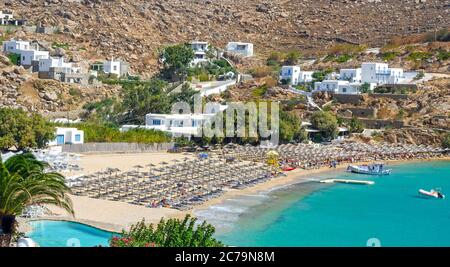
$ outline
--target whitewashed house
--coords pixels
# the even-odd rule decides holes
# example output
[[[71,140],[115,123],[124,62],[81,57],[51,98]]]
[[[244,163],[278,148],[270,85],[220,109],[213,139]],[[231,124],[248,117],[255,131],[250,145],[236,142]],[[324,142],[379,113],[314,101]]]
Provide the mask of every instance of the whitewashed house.
[[[12,25],[19,26],[24,25],[26,24],[26,20],[22,19],[14,19],[14,17],[12,13],[8,11],[1,11],[0,9],[0,25]]]
[[[26,41],[19,40],[15,40],[11,39],[11,40],[3,42],[3,52],[6,53],[11,53],[20,54],[21,51],[25,50],[29,50],[31,49],[30,42]]]
[[[16,54],[20,56],[19,64],[25,67],[33,66],[33,72],[38,70],[37,66],[39,61],[42,59],[49,59],[49,51],[40,51],[37,46],[33,47],[28,41],[16,40],[11,40],[9,41],[3,41],[3,52],[7,54]]]
[[[113,60],[104,61],[103,64],[103,69],[102,69],[104,73],[113,74],[117,75],[117,77],[122,77],[127,75],[129,70],[129,64],[126,62],[122,60],[117,60],[111,59]]]
[[[300,71],[299,78],[299,83],[308,83],[313,81],[313,75],[314,71]]]
[[[1,11],[0,9],[0,25],[7,25],[12,24],[9,22],[13,21],[13,17],[14,18],[12,13],[7,11]]]
[[[325,80],[321,82],[315,82],[314,85],[314,91],[330,92],[335,93],[339,93],[339,88],[343,86],[348,86],[350,83],[348,81],[338,80]]]
[[[24,50],[20,52],[20,64],[24,66],[32,66],[33,64],[33,62],[38,62],[42,59],[48,59],[49,57],[49,53],[48,51],[30,50]]]
[[[253,45],[252,43],[236,42],[229,42],[227,45],[226,51],[232,53],[239,54],[245,57],[248,57],[253,56]]]
[[[286,81],[288,85],[289,84],[292,85],[296,85],[299,83],[300,77],[300,66],[283,66],[280,73],[280,77],[279,78],[281,82]]]
[[[44,79],[54,79],[62,82],[82,84],[83,85],[88,85],[89,73],[83,73],[82,69],[73,65],[73,63],[65,62],[63,57],[51,57],[46,59],[41,59],[39,62],[39,78]]]
[[[387,63],[377,63],[369,62],[367,63],[362,63],[361,67],[362,71],[361,76],[361,82],[364,83],[370,83],[368,84],[374,83],[378,85],[383,84],[397,84],[402,82],[405,78],[403,73],[403,69],[399,68],[389,68]]]
[[[0,10],[0,25],[8,25],[10,20],[13,20],[13,14],[11,12],[3,11]]]
[[[195,65],[199,63],[207,61],[207,56],[206,54],[208,50],[208,46],[209,46],[208,42],[198,41],[192,41],[190,44],[192,49],[194,52],[194,58],[191,63],[191,65]]]
[[[341,84],[338,86],[338,90],[337,93],[340,94],[360,94],[361,84],[362,83],[347,83],[349,84],[344,83],[346,84]]]
[[[49,142],[48,145],[51,146],[55,146],[67,144],[83,144],[84,142],[84,131],[80,130],[76,128],[56,127],[56,135],[55,139]]]
[[[340,71],[339,76],[340,80],[346,80],[353,83],[360,83],[361,81],[361,68],[357,68],[353,69],[340,69]]]
[[[50,57],[48,58],[39,60],[39,72],[49,72],[51,68],[59,67],[58,68],[68,69],[72,68],[72,63],[69,63],[65,62],[63,57]]]
[[[126,131],[135,128],[153,129],[162,131],[167,132],[173,135],[179,135],[190,136],[198,134],[201,130],[202,126],[212,118],[219,112],[223,111],[228,107],[225,105],[221,105],[217,103],[208,103],[205,108],[204,113],[175,114],[156,114],[150,113],[145,116],[145,126],[129,125],[124,125],[121,127],[121,131]]]

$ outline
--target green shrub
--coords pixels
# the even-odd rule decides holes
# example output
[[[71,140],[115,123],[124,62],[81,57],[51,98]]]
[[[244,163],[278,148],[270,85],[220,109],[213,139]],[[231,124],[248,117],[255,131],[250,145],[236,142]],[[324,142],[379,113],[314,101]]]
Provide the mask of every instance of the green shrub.
[[[223,243],[215,239],[213,236],[215,229],[212,225],[206,223],[205,221],[201,224],[196,226],[197,218],[192,218],[187,214],[183,221],[176,219],[170,219],[166,221],[163,218],[156,227],[152,224],[147,225],[144,220],[134,225],[132,225],[129,231],[123,231],[121,237],[113,237],[110,241],[110,246],[113,247],[224,247]]]
[[[61,43],[53,42],[52,44],[52,48],[61,48],[67,50],[71,47],[70,46],[68,43]]]
[[[349,123],[349,131],[352,133],[359,133],[363,132],[364,128],[364,127],[361,121],[355,117],[352,117],[352,118]]]
[[[437,59],[441,61],[445,61],[450,59],[450,51],[440,50],[439,50],[437,54]]]
[[[344,63],[350,60],[351,58],[352,60],[352,56],[348,54],[345,54],[338,56],[334,61],[338,63]]]
[[[268,89],[266,85],[261,85],[263,86],[260,86],[252,90],[252,95],[255,97],[261,97],[266,93],[267,89]]]
[[[7,150],[11,148],[15,148],[19,150],[33,148],[42,148],[46,146],[48,142],[54,138],[55,128],[46,120],[40,115],[36,113],[28,114],[20,109],[0,108],[0,150]]]
[[[388,51],[390,52],[381,53],[381,58],[385,61],[390,61],[396,58],[399,54],[398,52],[392,51]]]
[[[442,146],[445,148],[450,148],[450,133],[448,133],[445,137],[442,143]]]
[[[21,60],[20,61],[21,57],[20,54],[11,53],[10,52],[7,56],[11,63],[15,65],[19,65]]]
[[[413,52],[408,55],[407,59],[411,61],[422,61],[431,58],[432,55],[430,53],[426,52],[415,51],[417,52]]]
[[[413,80],[419,80],[423,78],[424,78],[425,75],[423,71],[419,71],[415,77],[414,76]]]
[[[327,111],[317,111],[312,114],[310,121],[313,127],[321,132],[323,138],[326,139],[333,139],[337,136],[338,132],[338,125],[336,116],[331,112]]]

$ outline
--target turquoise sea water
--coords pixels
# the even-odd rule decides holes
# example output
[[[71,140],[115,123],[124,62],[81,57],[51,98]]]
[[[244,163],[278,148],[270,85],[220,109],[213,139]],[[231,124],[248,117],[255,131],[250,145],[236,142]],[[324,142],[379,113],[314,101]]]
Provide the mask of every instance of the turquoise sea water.
[[[110,237],[112,237],[113,233],[105,231],[83,224],[73,222],[63,221],[40,220],[36,221],[31,221],[30,224],[33,228],[32,232],[27,235],[42,247],[92,247],[100,245],[103,246],[108,246]]]
[[[435,161],[434,162],[412,163],[390,166],[394,172],[388,176],[368,176],[356,174],[349,174],[341,171],[325,176],[331,178],[344,178],[376,181],[374,185],[359,185],[339,184],[327,185],[314,182],[295,185],[270,193],[268,197],[255,206],[247,207],[245,212],[240,214],[234,222],[226,222],[227,228],[218,232],[217,237],[226,244],[236,246],[366,246],[369,240],[370,245],[393,246],[450,246],[450,161]],[[418,189],[429,189],[440,187],[448,199],[431,199],[418,196]],[[244,203],[245,199],[239,199],[224,205],[230,214],[236,211],[231,207],[243,207],[239,202]],[[220,230],[222,221],[212,221]]]

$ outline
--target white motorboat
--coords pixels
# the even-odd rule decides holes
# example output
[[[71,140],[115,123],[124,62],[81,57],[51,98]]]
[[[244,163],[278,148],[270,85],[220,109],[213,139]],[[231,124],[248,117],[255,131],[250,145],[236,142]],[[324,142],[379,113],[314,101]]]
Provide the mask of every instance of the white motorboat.
[[[432,189],[429,191],[423,189],[419,189],[419,194],[426,196],[431,197],[442,199],[446,198],[445,197],[439,190]]]
[[[371,164],[369,165],[349,165],[347,169],[348,172],[359,173],[359,174],[378,175],[388,175],[391,173],[391,169],[386,169],[384,168],[384,164]]]

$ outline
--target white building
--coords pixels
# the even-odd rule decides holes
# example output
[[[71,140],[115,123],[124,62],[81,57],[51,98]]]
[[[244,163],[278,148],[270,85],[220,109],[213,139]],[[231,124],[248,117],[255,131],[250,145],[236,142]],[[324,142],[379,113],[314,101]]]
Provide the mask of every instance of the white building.
[[[190,43],[191,47],[194,52],[194,58],[191,64],[195,65],[201,62],[203,62],[207,61],[207,56],[206,54],[208,50],[208,46],[209,46],[208,42],[196,41],[194,41]]]
[[[3,44],[3,52],[6,53],[11,53],[20,54],[21,51],[26,50],[30,50],[31,46],[30,47],[30,42],[26,41],[19,40],[15,40],[11,39],[10,41],[4,41]]]
[[[348,81],[338,80],[325,80],[321,82],[315,82],[314,85],[314,91],[321,91],[326,92],[339,93],[339,88],[343,86],[348,86],[350,83]]]
[[[399,68],[389,68],[387,63],[376,63],[370,62],[368,63],[362,63],[361,67],[362,71],[361,76],[361,82],[364,83],[387,84],[396,84],[401,82],[405,79],[403,73],[403,69]]]
[[[298,66],[283,66],[280,73],[280,81],[287,81],[287,83],[292,85],[296,85],[299,83],[300,75],[300,67]]]
[[[49,72],[50,70],[50,68],[61,68],[66,69],[66,72],[72,72],[71,68],[72,69],[73,68],[72,63],[70,63],[64,62],[64,58],[62,57],[50,57],[48,58],[39,60],[39,72]]]
[[[221,105],[217,103],[210,103],[206,105],[204,113],[176,114],[147,114],[145,118],[146,126],[129,125],[125,125],[121,127],[121,131],[126,131],[135,128],[153,129],[168,132],[174,135],[180,135],[189,136],[198,134],[201,130],[203,125],[212,118],[219,112],[223,111],[228,107],[225,105]]]
[[[3,41],[3,52],[7,54],[11,53],[20,55],[20,65],[27,66],[32,66],[35,61],[37,65],[40,60],[49,58],[49,51],[41,51],[37,48],[32,47],[28,41],[14,40],[8,41]]]
[[[128,74],[129,64],[126,62],[121,60],[117,60],[111,59],[113,60],[105,61],[103,63],[103,71],[104,73],[113,74],[117,75],[117,77],[121,77],[126,75]]]
[[[0,11],[0,25],[7,25],[9,21],[13,19],[13,14],[8,12],[2,11]]]
[[[252,43],[236,42],[229,42],[227,45],[227,49],[226,47],[227,52],[239,54],[245,57],[248,57],[253,56],[253,45]]]
[[[74,128],[56,127],[56,138],[48,143],[49,146],[53,146],[67,144],[80,144],[84,143],[84,131]]]
[[[338,90],[337,93],[340,94],[360,94],[361,83],[350,83],[346,84],[341,84],[338,86]]]
[[[313,81],[313,76],[312,78],[314,71],[300,71],[299,78],[299,83],[308,83]]]
[[[339,76],[340,80],[346,80],[350,82],[360,83],[361,81],[361,72],[362,72],[361,68],[358,68],[354,69],[340,69],[340,73]]]
[[[20,52],[20,64],[24,66],[31,66],[33,63],[33,61],[37,62],[43,59],[48,59],[49,57],[49,53],[48,51],[28,50],[24,50]]]

